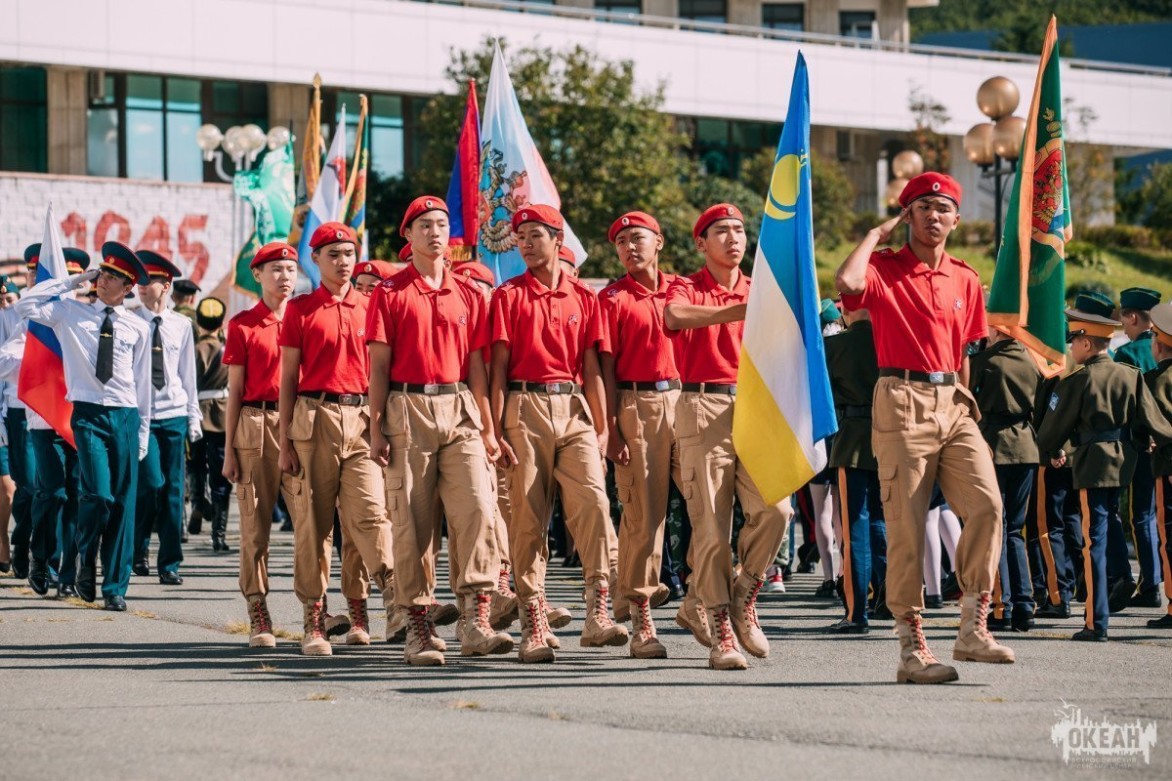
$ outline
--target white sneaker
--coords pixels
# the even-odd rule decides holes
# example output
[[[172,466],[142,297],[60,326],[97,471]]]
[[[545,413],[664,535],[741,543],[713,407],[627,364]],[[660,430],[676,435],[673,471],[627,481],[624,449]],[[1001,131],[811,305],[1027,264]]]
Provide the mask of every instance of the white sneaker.
[[[775,565],[768,567],[764,588],[767,593],[786,593],[786,588],[784,584],[781,569]]]

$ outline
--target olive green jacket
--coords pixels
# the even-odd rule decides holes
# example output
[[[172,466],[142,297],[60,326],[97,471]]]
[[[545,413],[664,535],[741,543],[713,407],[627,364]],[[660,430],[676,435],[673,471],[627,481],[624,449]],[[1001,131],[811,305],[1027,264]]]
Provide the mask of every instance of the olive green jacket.
[[[1083,367],[1058,383],[1047,403],[1049,409],[1038,432],[1038,442],[1042,460],[1057,456],[1066,440],[1070,439],[1078,446],[1073,456],[1073,481],[1076,488],[1120,487],[1131,483],[1139,450],[1146,451],[1150,436],[1160,448],[1172,445],[1172,427],[1159,410],[1141,375],[1135,368],[1111,361],[1106,355],[1091,358]],[[1110,438],[1111,432],[1117,432],[1117,438]]]
[[[1167,420],[1172,421],[1172,363],[1172,359],[1160,361],[1157,367],[1145,373],[1144,378],[1157,407]],[[1172,449],[1159,449],[1152,454],[1154,475],[1165,476],[1172,475]]]
[[[1034,361],[1019,341],[1006,339],[975,355],[970,360],[970,387],[981,413],[980,429],[993,454],[994,464],[1038,464],[1039,457],[1035,430],[1033,426],[1034,409],[1041,375]]]
[[[878,468],[871,444],[872,424],[870,412],[879,375],[879,369],[874,343],[872,323],[863,319],[852,324],[847,330],[826,338],[824,343],[828,370],[840,430],[834,439],[827,465],[833,468],[855,468],[876,472]]]

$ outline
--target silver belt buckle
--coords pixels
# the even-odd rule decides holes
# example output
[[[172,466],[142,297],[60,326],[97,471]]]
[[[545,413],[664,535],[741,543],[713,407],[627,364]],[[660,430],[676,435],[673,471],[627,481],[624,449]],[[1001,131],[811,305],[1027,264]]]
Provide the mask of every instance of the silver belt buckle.
[[[660,380],[655,382],[655,390],[661,392],[669,390],[671,384],[669,380]]]
[[[339,398],[339,402],[343,404],[349,405],[354,403],[357,398],[354,394],[342,394]]]
[[[735,397],[737,394],[737,387],[736,385],[732,385],[730,389],[730,395]]]
[[[929,376],[929,382],[932,384],[943,384],[945,376],[944,372],[930,372],[928,376]]]
[[[423,391],[425,395],[438,395],[439,391],[439,384],[425,384]]]
[[[548,394],[555,394],[559,392],[561,384],[559,383],[548,383],[544,385],[545,392]]]

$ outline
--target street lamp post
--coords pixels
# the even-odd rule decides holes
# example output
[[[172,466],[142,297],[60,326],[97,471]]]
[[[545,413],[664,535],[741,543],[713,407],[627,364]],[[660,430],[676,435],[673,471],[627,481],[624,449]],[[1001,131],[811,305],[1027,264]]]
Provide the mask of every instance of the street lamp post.
[[[994,183],[995,205],[994,215],[995,219],[994,254],[995,259],[1002,241],[1004,187],[1003,178],[1015,174],[1026,124],[1025,120],[1012,114],[1020,103],[1020,91],[1010,79],[998,76],[986,80],[979,88],[977,94],[978,107],[991,121],[975,125],[966,133],[963,143],[966,157],[982,169],[981,178],[991,178]]]
[[[886,204],[890,208],[899,207],[899,197],[911,178],[923,173],[924,163],[922,156],[914,150],[905,149],[894,156],[891,162],[891,171],[893,178],[887,184],[885,195]]]

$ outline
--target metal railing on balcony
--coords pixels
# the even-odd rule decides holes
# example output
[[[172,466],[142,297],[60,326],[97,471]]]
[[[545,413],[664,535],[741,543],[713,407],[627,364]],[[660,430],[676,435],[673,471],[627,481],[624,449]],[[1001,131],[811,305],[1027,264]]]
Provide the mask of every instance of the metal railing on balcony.
[[[421,2],[489,10],[498,10],[595,22],[612,23],[815,44],[988,61],[1037,64],[1037,57],[1018,53],[956,48],[836,35],[812,32],[783,30],[746,25],[698,21],[681,18],[611,11],[562,5],[512,0],[414,0]],[[1063,60],[1063,64],[1073,68],[1168,77],[1172,77],[1172,68],[1070,58]]]

